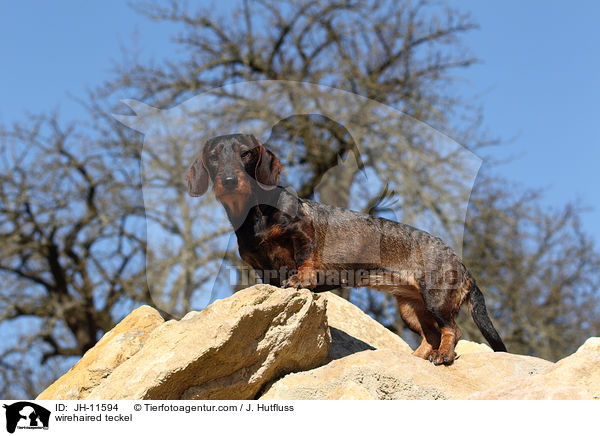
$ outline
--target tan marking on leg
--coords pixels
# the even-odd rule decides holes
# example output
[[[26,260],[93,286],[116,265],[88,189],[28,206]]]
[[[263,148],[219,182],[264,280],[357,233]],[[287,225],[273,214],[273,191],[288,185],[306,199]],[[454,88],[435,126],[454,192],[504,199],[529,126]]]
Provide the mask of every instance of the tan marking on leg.
[[[455,331],[455,325],[451,326],[445,326],[441,328],[441,340],[440,344],[439,349],[433,352],[430,356],[430,360],[436,365],[444,364],[448,365],[452,363],[456,357],[456,353],[454,352],[454,348],[456,336]]]
[[[420,300],[396,296],[397,301],[400,314],[403,320],[409,328],[421,336],[422,341],[418,348],[412,354],[423,359],[427,359],[433,351],[439,347],[440,343],[440,333],[437,327],[437,324],[432,316],[425,310],[424,303]]]

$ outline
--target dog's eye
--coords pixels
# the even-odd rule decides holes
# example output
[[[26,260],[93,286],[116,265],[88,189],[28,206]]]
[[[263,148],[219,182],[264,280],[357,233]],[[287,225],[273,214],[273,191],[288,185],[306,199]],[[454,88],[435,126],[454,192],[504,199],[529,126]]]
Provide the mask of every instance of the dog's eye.
[[[251,151],[248,150],[243,152],[239,155],[243,158],[246,158],[250,156],[251,155]]]

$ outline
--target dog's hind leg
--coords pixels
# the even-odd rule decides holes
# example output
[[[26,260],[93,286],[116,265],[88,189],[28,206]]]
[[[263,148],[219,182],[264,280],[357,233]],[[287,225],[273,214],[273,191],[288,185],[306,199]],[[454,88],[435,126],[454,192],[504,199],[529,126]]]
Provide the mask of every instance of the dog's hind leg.
[[[435,350],[430,354],[429,359],[436,365],[444,364],[449,365],[455,360],[456,356],[454,349],[456,341],[456,324],[453,322],[441,327],[441,342],[438,350]]]
[[[421,336],[421,343],[417,349],[413,352],[413,355],[427,360],[434,350],[438,349],[440,345],[441,337],[436,321],[432,315],[426,309],[424,303],[421,299],[409,298],[396,295],[400,316],[409,328]]]
[[[426,310],[436,321],[441,333],[441,338],[439,348],[434,350],[429,356],[429,360],[436,365],[444,364],[447,365],[452,364],[456,356],[454,349],[456,343],[462,334],[458,326],[455,321],[455,317],[461,304],[455,304],[454,298],[459,298],[459,294],[453,290],[442,290],[428,289],[423,286],[422,293]]]

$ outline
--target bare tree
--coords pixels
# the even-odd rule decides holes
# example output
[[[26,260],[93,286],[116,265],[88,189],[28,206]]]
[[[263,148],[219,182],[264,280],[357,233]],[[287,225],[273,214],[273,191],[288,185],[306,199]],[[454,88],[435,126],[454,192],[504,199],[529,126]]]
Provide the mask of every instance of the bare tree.
[[[115,149],[100,148],[98,142],[87,136],[84,129],[75,124],[63,126],[55,116],[37,117],[2,130],[0,137],[0,277],[3,283],[0,293],[0,320],[4,326],[14,327],[24,322],[27,327],[4,343],[0,365],[5,371],[2,382],[11,381],[10,371],[28,370],[21,366],[36,355],[42,364],[57,357],[79,356],[95,344],[101,334],[109,329],[139,301],[148,301],[144,272],[145,227],[139,226],[143,213],[136,174],[137,162],[128,158]],[[56,367],[56,362],[50,362],[48,368]]]
[[[574,204],[551,208],[541,206],[541,192],[515,189],[509,182],[484,177],[477,186],[472,198],[465,243],[465,258],[481,284],[490,303],[490,310],[499,325],[508,348],[512,353],[536,355],[551,360],[557,360],[573,352],[591,335],[597,335],[600,330],[600,307],[598,293],[600,286],[600,255],[592,240],[583,230],[580,220],[581,208]],[[476,331],[465,323],[469,337],[480,338]]]

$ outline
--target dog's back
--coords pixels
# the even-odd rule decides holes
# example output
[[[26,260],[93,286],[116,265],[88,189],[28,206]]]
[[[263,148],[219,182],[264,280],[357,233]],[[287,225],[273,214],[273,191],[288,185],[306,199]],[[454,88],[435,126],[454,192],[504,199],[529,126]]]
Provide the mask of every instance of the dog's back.
[[[310,218],[315,229],[319,259],[323,267],[338,268],[349,266],[366,269],[377,269],[415,275],[431,275],[443,269],[454,271],[462,277],[467,271],[458,255],[439,238],[409,225],[351,210],[307,200],[300,200],[300,210]]]

